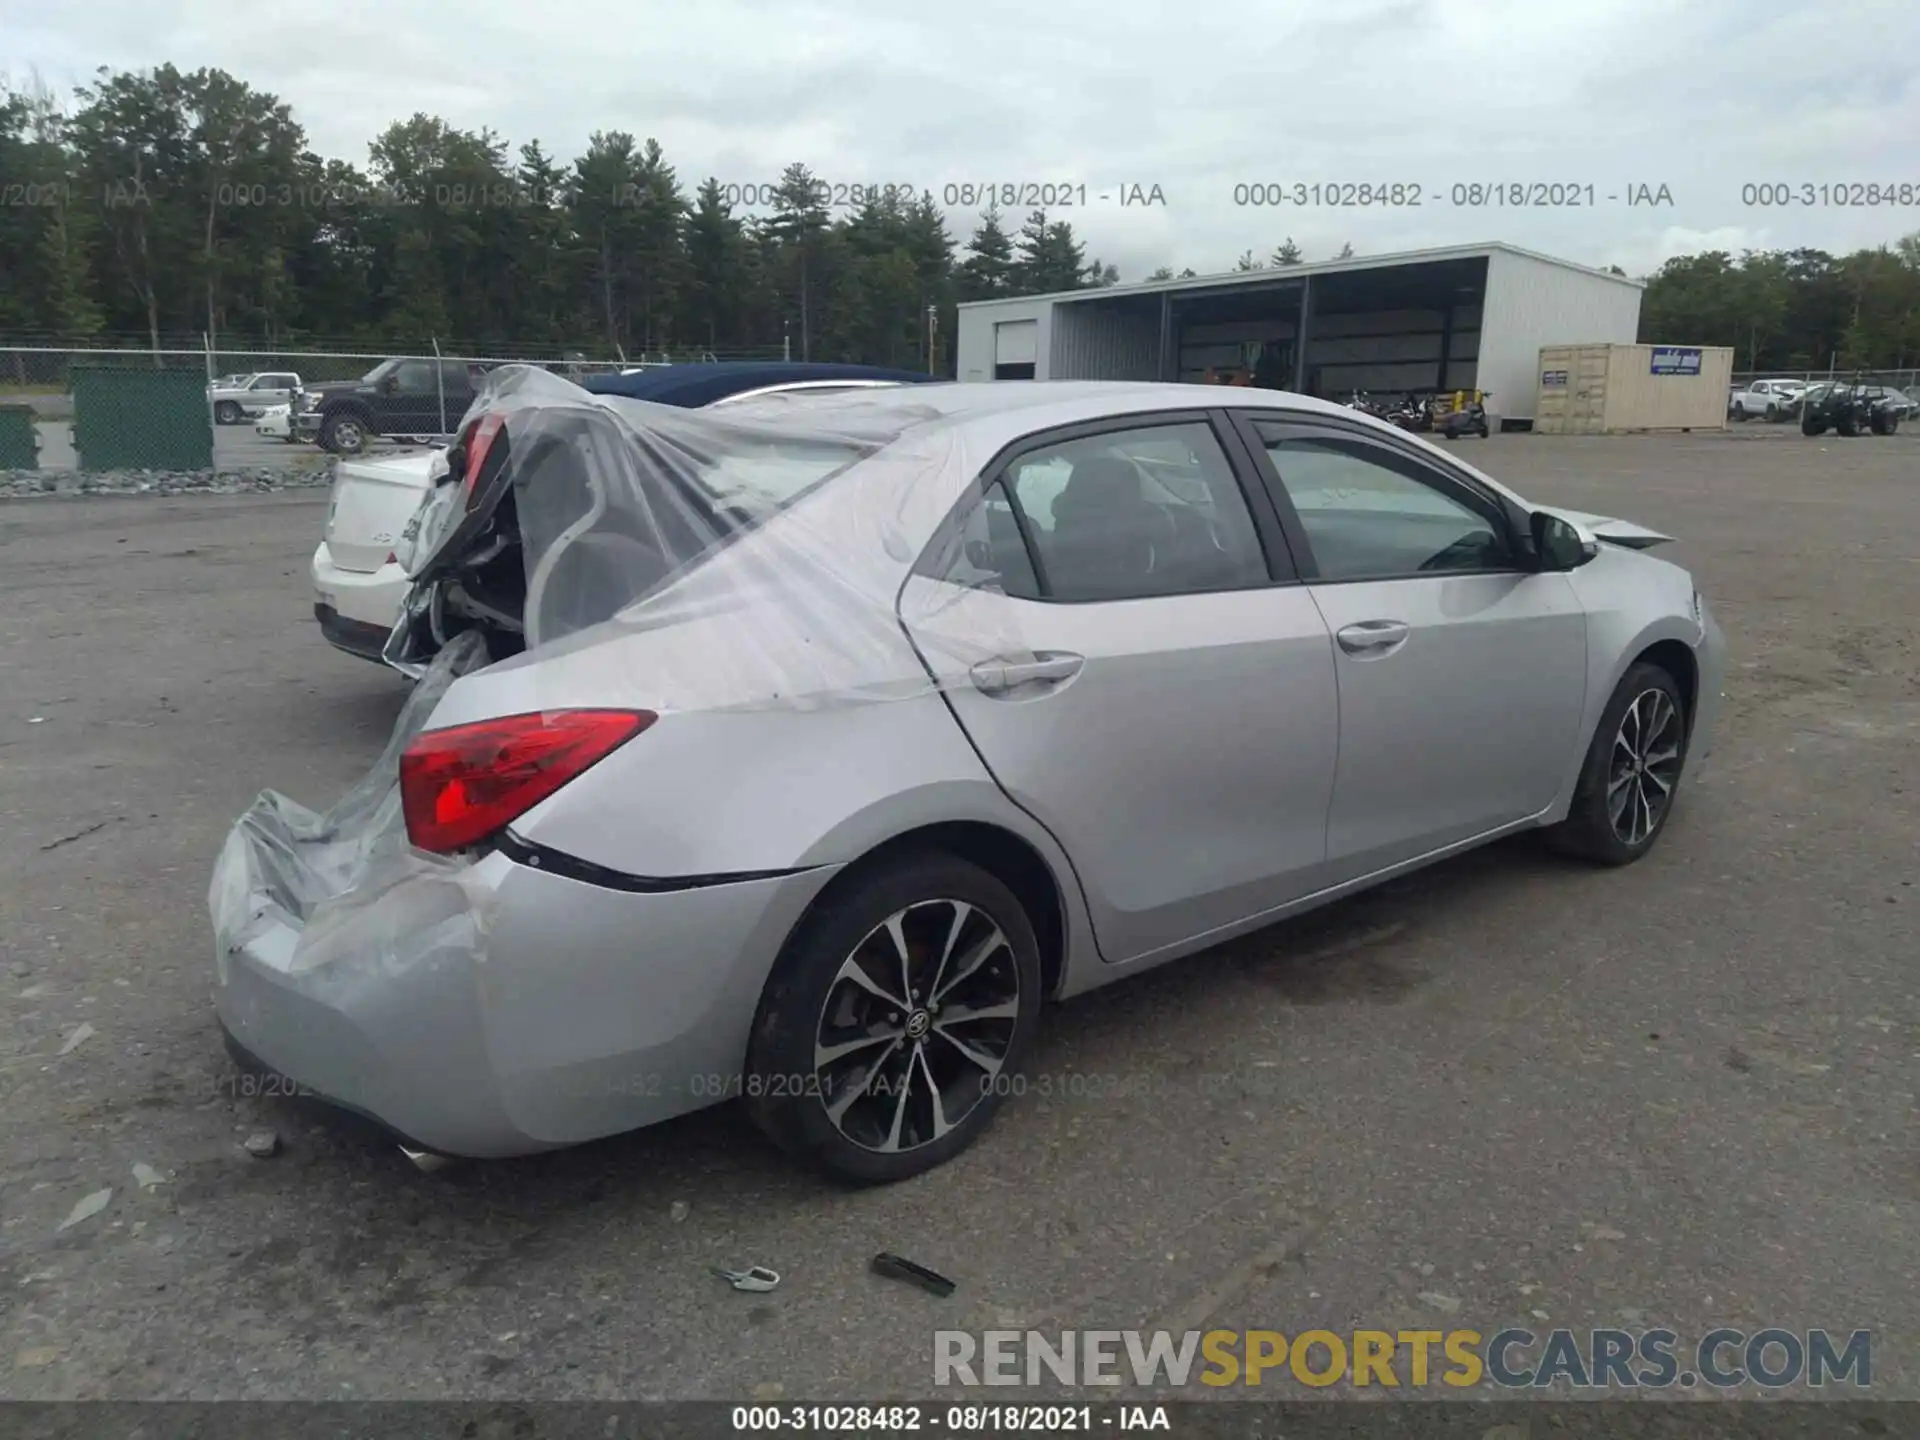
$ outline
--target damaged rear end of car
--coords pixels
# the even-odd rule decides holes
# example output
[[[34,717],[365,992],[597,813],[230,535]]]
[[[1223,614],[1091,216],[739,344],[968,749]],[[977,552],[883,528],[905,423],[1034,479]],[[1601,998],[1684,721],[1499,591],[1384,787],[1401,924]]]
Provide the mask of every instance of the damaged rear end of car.
[[[770,523],[896,440],[902,418],[867,434],[810,421],[760,425],[595,395],[531,368],[500,372],[469,414],[395,549],[411,585],[383,658],[416,681],[382,755],[360,785],[323,812],[267,790],[232,828],[210,882],[219,1022],[237,1059],[381,1123],[413,1151],[492,1158],[578,1143],[712,1104],[738,1069],[766,961],[834,872],[831,865],[688,874],[669,816],[634,816],[619,786],[684,754],[684,735],[723,717],[930,688],[893,618],[889,574],[845,575],[835,545],[836,522]],[[622,824],[646,842],[619,848],[605,837]]]

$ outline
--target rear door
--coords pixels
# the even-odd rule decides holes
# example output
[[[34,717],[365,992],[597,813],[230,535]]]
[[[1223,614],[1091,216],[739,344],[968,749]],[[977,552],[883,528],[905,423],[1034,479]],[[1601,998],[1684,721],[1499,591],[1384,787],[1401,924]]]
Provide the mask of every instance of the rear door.
[[[1332,421],[1278,421],[1243,412],[1239,420],[1262,462],[1286,531],[1334,642],[1340,713],[1339,757],[1328,826],[1328,866],[1336,884],[1530,817],[1551,803],[1580,746],[1587,670],[1585,614],[1566,575],[1527,569],[1501,503],[1473,480],[1415,446]]]
[[[1281,905],[1317,888],[1324,859],[1326,817],[1336,756],[1337,706],[1331,640],[1312,599],[1297,582],[1275,512],[1219,412],[1179,412],[1036,434],[988,469],[902,590],[901,617],[960,723],[1002,788],[1062,843],[1086,892],[1099,949],[1110,963],[1135,959]]]

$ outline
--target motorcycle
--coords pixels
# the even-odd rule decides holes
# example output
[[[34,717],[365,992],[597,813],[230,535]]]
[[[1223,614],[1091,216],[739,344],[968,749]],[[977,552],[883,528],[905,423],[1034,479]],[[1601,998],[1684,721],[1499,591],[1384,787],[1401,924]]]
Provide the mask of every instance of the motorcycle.
[[[1489,438],[1490,424],[1484,401],[1491,393],[1475,391],[1461,405],[1447,410],[1445,414],[1437,417],[1434,422],[1446,439],[1453,440],[1465,435],[1476,435],[1480,438]]]
[[[1356,389],[1345,403],[1345,408],[1350,408],[1378,418],[1386,418],[1386,408],[1374,399],[1366,392]]]
[[[1401,429],[1416,433],[1427,433],[1433,429],[1434,403],[1431,397],[1423,399],[1409,392],[1396,407],[1386,412],[1384,417],[1390,423]]]

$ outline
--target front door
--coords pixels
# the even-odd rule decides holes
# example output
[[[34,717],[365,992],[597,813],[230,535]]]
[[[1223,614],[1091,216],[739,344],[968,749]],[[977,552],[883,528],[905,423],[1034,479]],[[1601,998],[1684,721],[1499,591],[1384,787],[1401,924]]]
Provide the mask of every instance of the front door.
[[[388,435],[418,435],[438,433],[438,394],[435,363],[427,359],[402,360],[396,368],[392,387],[377,398],[376,409],[381,433]]]
[[[1294,580],[1274,511],[1257,484],[1250,502],[1212,420],[1194,413],[1169,423],[1128,422],[1043,435],[984,479],[960,526],[929,555],[901,595],[901,616],[960,724],[1000,786],[1063,844],[1086,894],[1099,948],[1108,962],[1130,961],[1281,905],[1317,888],[1322,870],[1338,721],[1332,643],[1310,595]]]
[[[1585,613],[1566,575],[1525,569],[1501,505],[1467,476],[1422,457],[1415,449],[1337,422],[1285,422],[1248,418],[1247,428],[1270,468],[1269,480],[1289,531],[1311,558],[1310,590],[1333,637],[1341,716],[1339,757],[1328,829],[1328,864],[1335,881],[1351,879],[1527,818],[1550,805],[1580,747],[1587,667]]]

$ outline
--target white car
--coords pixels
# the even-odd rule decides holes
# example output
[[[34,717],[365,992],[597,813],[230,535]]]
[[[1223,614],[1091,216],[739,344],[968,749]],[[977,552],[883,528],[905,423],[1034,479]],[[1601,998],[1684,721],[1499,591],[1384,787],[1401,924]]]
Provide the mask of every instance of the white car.
[[[297,439],[291,427],[291,405],[275,405],[261,411],[254,422],[254,433],[263,438],[280,440],[291,444]]]
[[[324,535],[314,554],[311,567],[315,614],[325,639],[341,650],[377,662],[400,615],[410,580],[394,551],[400,536],[433,486],[436,461],[444,468],[444,446],[338,458]],[[753,384],[754,376],[742,373],[737,388],[715,398],[701,397],[707,407],[750,401],[777,402],[911,383],[865,367],[847,366],[840,376],[832,365],[799,366],[800,378]],[[654,375],[673,367],[697,372],[709,367],[694,366],[649,368]],[[681,404],[663,390],[658,403]]]
[[[1742,389],[1736,390],[1730,395],[1729,412],[1737,421],[1761,417],[1771,421],[1780,420],[1793,411],[1807,388],[1807,381],[1790,379],[1758,379]]]
[[[315,615],[325,639],[343,651],[378,662],[408,589],[410,580],[394,553],[399,536],[432,486],[434,461],[444,455],[444,449],[428,448],[337,459],[324,533],[310,563]]]

